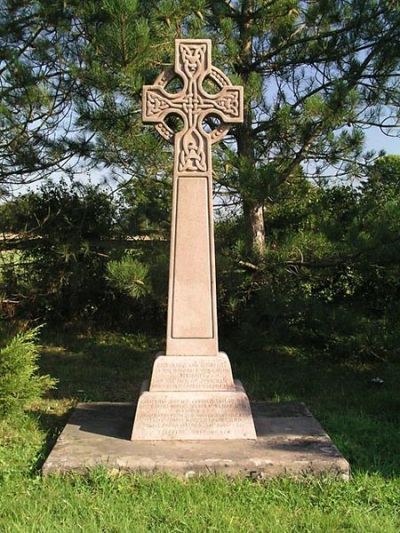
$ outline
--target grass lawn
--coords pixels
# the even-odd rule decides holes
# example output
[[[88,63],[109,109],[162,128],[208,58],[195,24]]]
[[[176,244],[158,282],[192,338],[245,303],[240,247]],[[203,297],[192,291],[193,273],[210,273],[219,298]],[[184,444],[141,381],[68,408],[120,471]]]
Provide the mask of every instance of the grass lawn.
[[[50,397],[33,406],[29,413],[12,422],[3,422],[0,426],[0,532],[86,531],[119,532],[153,531],[182,532],[224,531],[319,532],[349,531],[399,533],[400,524],[400,364],[381,362],[374,364],[330,364],[327,359],[304,357],[292,347],[272,345],[251,353],[246,350],[246,344],[232,338],[220,344],[231,356],[235,376],[241,379],[252,399],[277,401],[290,400],[304,401],[318,418],[352,466],[352,480],[347,483],[339,480],[305,478],[300,482],[284,479],[262,482],[243,480],[229,481],[217,476],[181,481],[165,476],[146,478],[96,470],[85,476],[53,476],[43,479],[40,475],[40,466],[63,425],[70,410],[77,401],[128,401],[136,396],[142,379],[149,376],[153,355],[161,347],[161,339],[143,334],[98,333],[87,335],[43,334],[42,370],[59,379],[58,387]],[[370,382],[375,376],[385,381],[380,386]]]

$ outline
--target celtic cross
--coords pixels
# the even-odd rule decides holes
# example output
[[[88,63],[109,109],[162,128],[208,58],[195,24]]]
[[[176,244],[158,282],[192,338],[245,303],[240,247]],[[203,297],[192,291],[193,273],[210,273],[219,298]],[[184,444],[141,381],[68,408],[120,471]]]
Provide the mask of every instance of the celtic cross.
[[[231,124],[243,122],[243,87],[232,85],[228,78],[211,63],[211,41],[207,39],[176,39],[175,67],[160,74],[153,85],[143,86],[142,115],[144,122],[155,123],[157,131],[168,141],[174,144],[173,194],[167,336],[166,355],[218,355],[215,267],[212,200],[212,169],[211,146],[225,136]],[[183,122],[183,128],[175,134],[165,121],[169,114],[179,115]],[[220,126],[209,132],[203,128],[204,120],[209,115],[217,116],[221,122]],[[178,93],[169,93],[166,89],[167,84],[176,76],[180,77],[184,86]],[[214,82],[220,90],[217,94],[208,94],[203,87],[203,82],[207,78]]]

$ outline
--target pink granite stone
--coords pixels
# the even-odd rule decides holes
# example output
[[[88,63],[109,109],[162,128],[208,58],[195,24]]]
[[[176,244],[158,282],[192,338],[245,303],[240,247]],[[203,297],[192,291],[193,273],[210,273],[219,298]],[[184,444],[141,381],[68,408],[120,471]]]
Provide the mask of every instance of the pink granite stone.
[[[236,391],[219,392],[143,392],[139,398],[132,435],[132,440],[190,440],[239,439],[256,439],[256,434],[248,398],[240,384],[236,383]]]
[[[213,222],[213,176],[211,150],[212,144],[222,139],[228,131],[229,125],[243,123],[243,88],[232,84],[222,72],[211,64],[211,41],[207,39],[176,39],[175,67],[160,74],[153,85],[143,86],[142,121],[155,124],[158,132],[174,146],[173,189],[166,350],[166,355],[156,358],[149,388],[142,391],[138,403],[131,440],[180,440],[255,439],[256,435],[248,398],[242,387],[234,382],[228,357],[218,352],[215,258]],[[183,129],[174,134],[165,120],[170,113],[180,115],[183,120]],[[223,124],[211,132],[205,131],[202,124],[208,114],[218,115]],[[180,77],[184,85],[180,92],[172,94],[167,91],[168,83],[175,77]],[[219,88],[219,92],[210,96],[203,87],[204,78],[210,78]]]
[[[235,391],[236,389],[233,379],[230,362],[226,354],[222,352],[217,356],[169,356],[161,355],[157,357],[154,363],[152,376],[149,390],[152,392],[183,391],[181,392],[194,391]]]

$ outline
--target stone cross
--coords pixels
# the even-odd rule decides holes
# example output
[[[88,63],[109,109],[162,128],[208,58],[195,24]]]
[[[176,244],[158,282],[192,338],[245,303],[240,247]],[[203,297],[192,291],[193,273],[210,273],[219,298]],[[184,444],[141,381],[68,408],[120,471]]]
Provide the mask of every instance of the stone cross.
[[[169,287],[166,355],[218,355],[218,349],[214,239],[213,232],[212,179],[212,165],[211,146],[226,134],[230,124],[243,122],[243,89],[239,86],[233,86],[227,77],[211,63],[211,41],[207,39],[201,40],[177,39],[175,54],[175,68],[161,73],[153,85],[143,86],[143,122],[156,123],[156,129],[165,139],[174,144],[173,198]],[[183,128],[175,134],[164,120],[171,114],[179,115],[183,122]],[[210,132],[204,129],[204,121],[209,114],[220,118],[221,125]],[[176,75],[182,79],[183,87],[179,93],[169,93],[165,88]],[[214,82],[220,90],[217,94],[208,94],[203,87],[203,82],[207,78]]]
[[[166,353],[155,358],[151,379],[143,384],[136,411],[131,440],[173,440],[256,439],[256,434],[248,397],[240,383],[234,380],[228,356],[218,350],[214,240],[213,233],[211,146],[229,131],[229,124],[242,122],[243,108],[242,87],[233,86],[225,75],[211,64],[211,40],[177,39],[174,70],[163,72],[152,86],[143,86],[143,121],[154,123],[159,133],[174,145],[173,198]],[[175,134],[164,120],[171,113],[182,118],[183,128]],[[204,129],[204,121],[209,114],[220,118],[221,125],[209,133]],[[166,89],[168,84],[176,75],[182,79],[183,87],[179,93],[169,93]],[[208,94],[202,86],[207,77],[219,88],[218,94]]]

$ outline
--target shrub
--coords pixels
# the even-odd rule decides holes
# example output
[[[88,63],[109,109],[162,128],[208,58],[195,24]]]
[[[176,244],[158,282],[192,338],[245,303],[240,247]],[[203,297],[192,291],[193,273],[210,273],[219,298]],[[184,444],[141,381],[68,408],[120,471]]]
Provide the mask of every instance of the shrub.
[[[98,187],[75,183],[70,186],[63,182],[44,184],[41,189],[18,197],[4,205],[0,212],[0,232],[17,234],[21,241],[18,260],[10,265],[10,261],[0,264],[3,273],[0,282],[0,292],[4,294],[8,300],[16,300],[18,304],[18,317],[26,319],[38,319],[47,323],[77,321],[92,319],[101,307],[106,308],[110,300],[108,286],[105,277],[108,252],[107,242],[114,237],[115,206],[107,194]]]
[[[0,419],[12,414],[16,414],[23,411],[32,402],[39,399],[46,391],[55,387],[56,380],[47,375],[39,376],[37,361],[39,354],[39,346],[37,342],[38,334],[40,328],[35,328],[15,335],[0,351]]]

